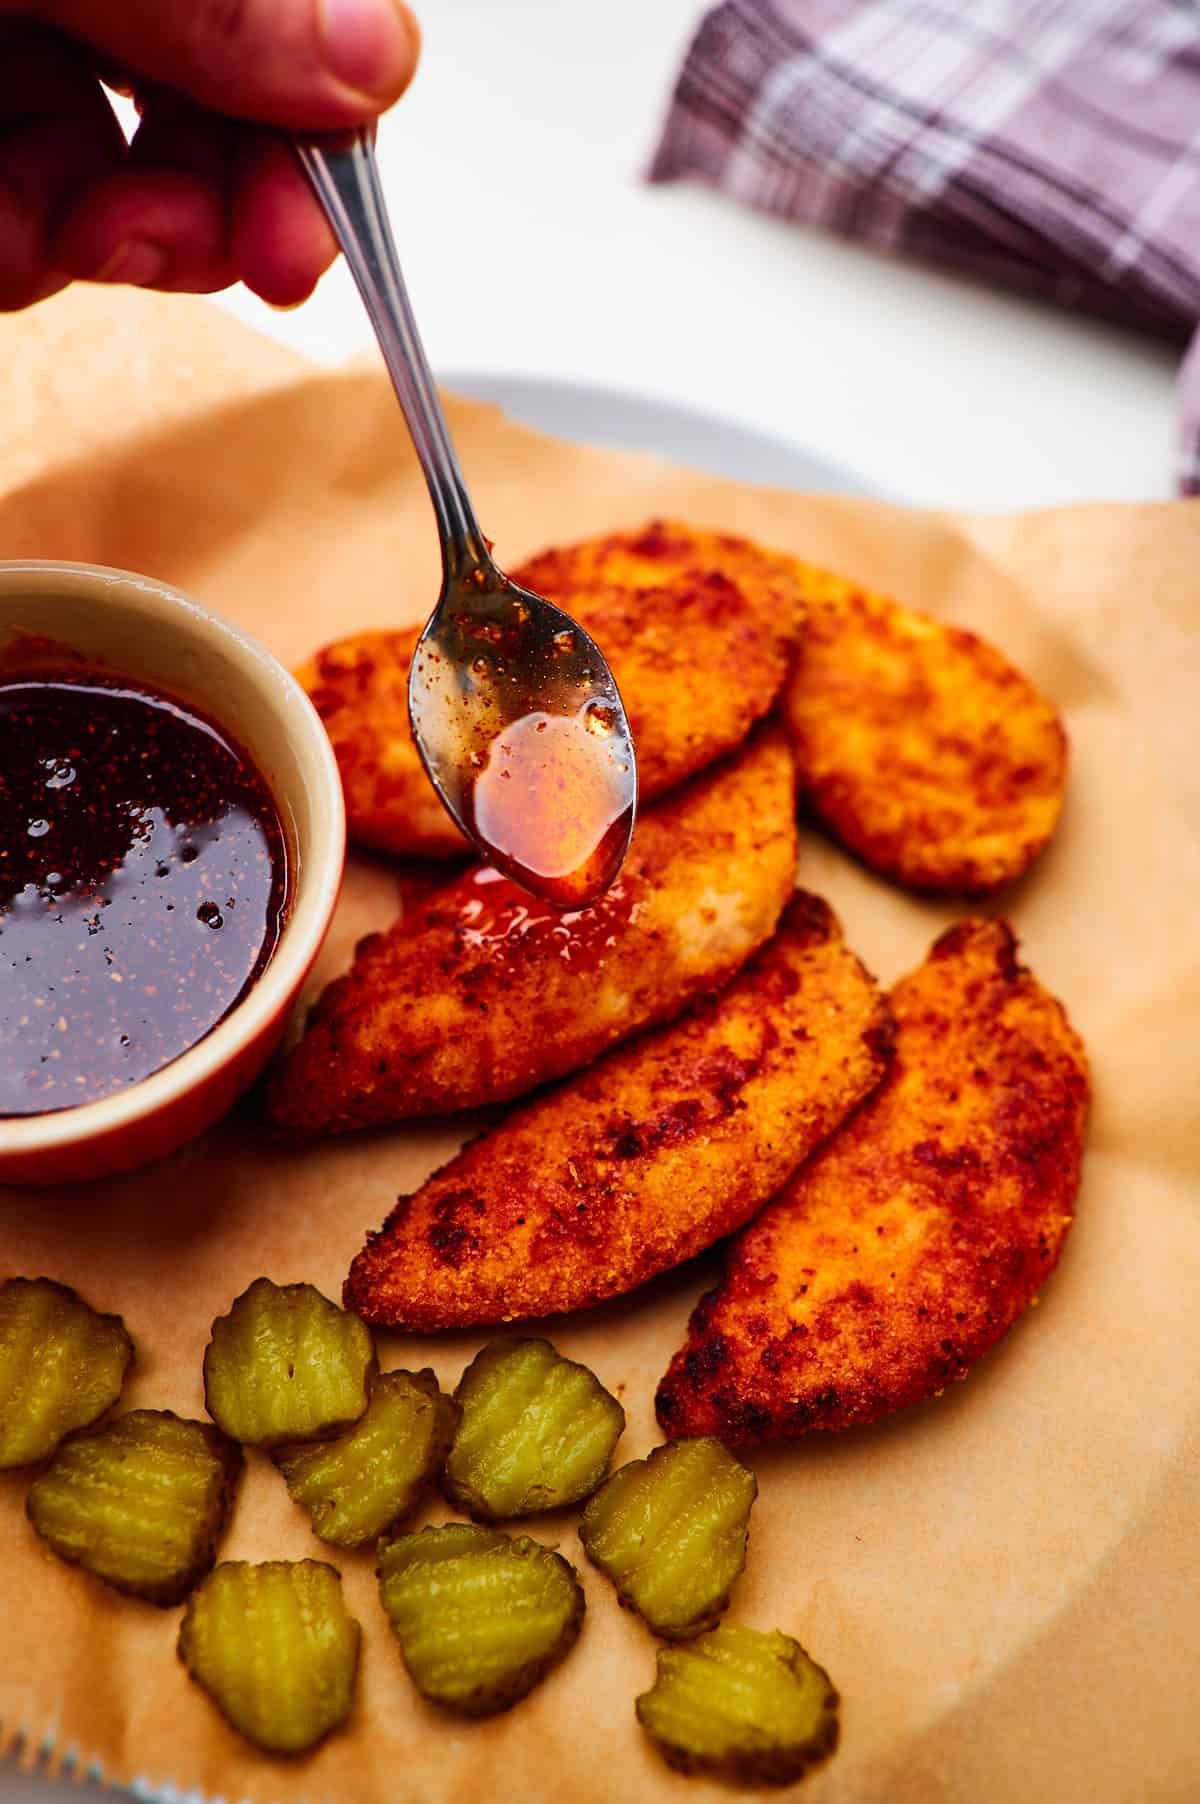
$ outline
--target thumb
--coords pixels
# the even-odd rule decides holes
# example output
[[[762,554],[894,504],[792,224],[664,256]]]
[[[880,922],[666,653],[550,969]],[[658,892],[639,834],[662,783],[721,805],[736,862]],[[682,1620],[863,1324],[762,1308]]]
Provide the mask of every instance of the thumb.
[[[97,6],[94,0],[45,0],[35,9],[50,23],[85,41],[139,78],[174,88],[209,110],[284,127],[312,130],[345,128],[371,119],[397,99],[411,80],[419,50],[419,29],[403,0],[122,0],[118,6]]]

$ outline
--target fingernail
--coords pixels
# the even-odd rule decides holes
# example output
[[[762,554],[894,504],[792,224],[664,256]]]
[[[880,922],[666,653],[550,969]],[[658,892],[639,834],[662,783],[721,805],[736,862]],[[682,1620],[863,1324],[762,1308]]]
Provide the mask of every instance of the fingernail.
[[[141,287],[154,287],[161,279],[166,267],[166,256],[160,247],[147,240],[132,240],[121,244],[103,264],[89,277],[96,282],[120,283]]]
[[[414,44],[406,15],[390,0],[320,0],[326,57],[331,69],[343,83],[365,95],[390,98],[407,77],[414,58]]]

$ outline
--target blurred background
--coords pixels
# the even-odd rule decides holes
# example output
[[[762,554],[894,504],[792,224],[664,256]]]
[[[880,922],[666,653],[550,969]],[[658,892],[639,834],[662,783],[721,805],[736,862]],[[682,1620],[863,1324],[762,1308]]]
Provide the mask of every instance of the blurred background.
[[[763,215],[690,182],[649,185],[644,178],[687,47],[705,10],[698,0],[608,0],[602,8],[547,0],[416,0],[426,40],[413,89],[381,129],[380,151],[401,257],[437,373],[492,393],[485,379],[532,375],[613,388],[701,409],[815,454],[852,483],[916,504],[998,509],[1076,500],[1167,497],[1173,486],[1177,346],[907,262],[896,262],[812,228]],[[368,350],[371,337],[344,268],[336,267],[303,309],[279,315],[237,290],[217,302],[292,346],[328,363]],[[595,436],[605,436],[610,417],[602,408]]]

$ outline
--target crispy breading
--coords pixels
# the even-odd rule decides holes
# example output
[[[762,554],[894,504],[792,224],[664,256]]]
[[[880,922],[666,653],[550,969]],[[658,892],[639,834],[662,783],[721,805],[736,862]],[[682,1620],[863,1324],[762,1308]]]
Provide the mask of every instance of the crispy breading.
[[[513,580],[559,603],[595,638],[616,676],[636,745],[640,797],[649,801],[734,748],[770,708],[783,683],[803,608],[792,562],[734,537],[656,521],[638,532],[615,534],[543,553],[512,573]],[[341,769],[351,841],[385,851],[431,857],[463,856],[468,848],[428,784],[411,736],[407,703],[408,674],[419,628],[361,633],[326,646],[296,673],[325,723]]]
[[[808,607],[805,636],[785,691],[785,712],[796,753],[800,794],[837,838],[874,869],[918,889],[981,896],[1023,873],[1051,838],[1063,804],[1068,742],[1057,710],[1002,653],[969,631],[948,626],[821,570],[797,564]]]
[[[773,723],[760,729],[745,748],[640,817],[624,871],[607,895],[589,909],[560,914],[488,867],[476,867],[435,893],[388,931],[361,942],[352,969],[326,989],[309,1019],[307,1031],[275,1076],[267,1094],[275,1119],[308,1133],[328,1133],[498,1102],[581,1067],[618,1040],[679,1013],[694,996],[725,981],[770,935],[793,888],[796,852],[793,767],[785,736]]]
[[[724,1280],[702,1299],[657,1395],[658,1418],[671,1435],[715,1434],[733,1445],[860,1425],[935,1394],[971,1368],[1034,1299],[1059,1257],[1078,1189],[1089,1089],[1086,1056],[1061,1007],[1017,961],[1014,934],[1002,920],[974,920],[952,927],[935,943],[926,961],[890,993],[896,1026],[895,1059],[881,1087],[729,1246]]]
[[[520,1319],[585,1307],[628,1291],[740,1226],[878,1081],[887,1064],[891,1020],[879,990],[844,942],[828,905],[802,892],[784,914],[778,933],[719,995],[697,1005],[682,1019],[611,1052],[591,1070],[524,1106],[464,1150],[396,1209],[355,1260],[344,1290],[347,1306],[371,1322],[427,1330]]]
[[[294,672],[321,716],[335,753],[342,780],[350,842],[389,852],[440,858],[465,856],[469,849],[426,777],[410,730],[407,699],[410,667],[422,626],[359,632],[323,647]]]

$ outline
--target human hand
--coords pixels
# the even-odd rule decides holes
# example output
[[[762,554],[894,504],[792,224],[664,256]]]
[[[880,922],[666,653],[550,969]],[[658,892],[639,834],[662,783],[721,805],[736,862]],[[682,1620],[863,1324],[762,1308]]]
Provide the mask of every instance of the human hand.
[[[419,49],[418,27],[402,0],[0,0],[0,311],[28,306],[78,278],[207,293],[241,280],[268,302],[288,306],[305,298],[336,253],[331,234],[279,129],[334,130],[367,123],[397,99],[411,79]],[[136,96],[142,121],[127,147],[99,79]]]

